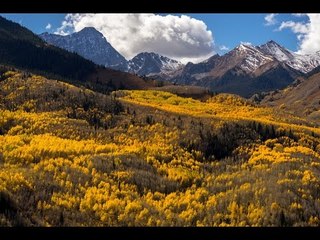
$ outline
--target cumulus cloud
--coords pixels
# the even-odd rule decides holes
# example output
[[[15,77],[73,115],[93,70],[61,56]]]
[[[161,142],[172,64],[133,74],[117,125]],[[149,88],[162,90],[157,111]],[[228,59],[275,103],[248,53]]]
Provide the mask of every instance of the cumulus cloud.
[[[265,23],[266,27],[267,26],[275,25],[277,22],[277,21],[275,17],[279,14],[269,14],[267,15],[266,15],[264,19],[265,19],[266,22]]]
[[[306,22],[300,21],[302,22],[296,22],[290,21],[282,22],[279,28],[280,31],[287,28],[291,29],[293,33],[297,34],[297,39],[299,40],[299,44],[297,53],[304,54],[315,53],[315,52],[320,50],[320,14],[306,14],[308,21]]]
[[[163,16],[155,14],[68,14],[60,27],[56,31],[57,34],[65,35],[82,30],[85,27],[94,27],[103,34],[113,47],[128,59],[132,58],[137,54],[144,51],[149,52],[155,52],[184,62],[190,59],[194,61],[200,60],[213,54],[214,44],[213,35],[204,22],[185,15],[177,16],[169,15]]]
[[[282,30],[286,28],[292,29],[291,30],[295,33],[300,33],[304,34],[308,33],[308,24],[305,24],[300,22],[286,21],[287,22],[282,22],[278,29],[281,31]]]
[[[52,26],[49,22],[46,27],[45,28],[45,29],[50,30]]]
[[[308,14],[309,20],[308,27],[308,31],[304,36],[300,45],[300,48],[298,52],[303,53],[313,53],[320,50],[320,14]]]

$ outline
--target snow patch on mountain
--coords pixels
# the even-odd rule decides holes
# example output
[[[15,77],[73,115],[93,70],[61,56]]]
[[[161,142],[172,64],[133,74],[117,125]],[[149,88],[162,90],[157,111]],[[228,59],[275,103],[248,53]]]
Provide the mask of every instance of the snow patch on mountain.
[[[271,40],[265,44],[261,45],[257,47],[261,51],[266,54],[268,54],[274,57],[279,61],[281,62],[293,59],[294,58],[294,54],[292,52],[285,48],[281,46],[277,43],[276,42]]]
[[[158,54],[151,52],[144,52],[139,54],[132,59],[128,62],[129,70],[129,72],[132,72],[141,75],[151,75],[160,73],[164,74],[169,73],[178,69],[182,68],[184,65],[180,62]]]
[[[304,55],[294,54],[295,57],[293,59],[286,61],[286,64],[291,67],[304,73],[307,73],[311,71],[320,65],[320,53],[318,52],[314,54],[308,54]]]
[[[239,46],[234,49],[234,51],[239,52],[239,53],[243,58],[244,59],[240,65],[241,69],[248,73],[253,72],[261,66],[269,62],[274,61],[274,60],[273,56],[267,55],[262,52],[257,48],[251,45],[240,44]]]
[[[314,69],[315,68],[320,65],[320,52],[318,52],[314,54],[310,54],[302,55],[294,53],[285,48],[281,46],[277,43],[273,41],[270,41],[258,47],[261,51],[267,54],[269,54],[276,58],[277,60],[286,64],[290,67],[303,73],[307,73]]]

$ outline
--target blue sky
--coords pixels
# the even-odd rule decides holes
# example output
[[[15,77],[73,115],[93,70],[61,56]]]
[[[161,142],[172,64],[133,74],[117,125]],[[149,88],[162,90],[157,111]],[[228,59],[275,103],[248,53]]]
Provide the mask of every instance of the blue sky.
[[[37,34],[42,33],[46,31],[48,31],[44,28],[50,23],[52,27],[51,32],[52,32],[61,25],[62,21],[63,21],[66,14],[0,14],[4,17],[8,19],[18,23],[28,28]]]
[[[290,14],[281,14],[276,16],[278,22],[274,25],[266,26],[264,17],[268,14],[191,14],[192,17],[202,19],[207,25],[210,30],[212,30],[215,38],[215,42],[219,45],[225,45],[232,49],[241,42],[250,42],[254,45],[259,45],[271,40],[273,40],[293,51],[297,51],[298,43],[296,35],[291,30],[277,31],[275,30],[280,22],[291,20],[295,18]]]
[[[282,23],[299,22],[306,24],[308,21],[308,15],[298,16],[290,14],[278,14],[270,18],[269,25],[266,20],[267,14],[182,14],[189,16],[192,20],[186,18],[185,23],[180,21],[181,26],[176,27],[177,21],[166,19],[166,14],[161,14],[162,18],[160,21],[164,20],[162,27],[168,26],[168,30],[171,26],[174,31],[184,29],[188,32],[187,41],[204,41],[203,46],[212,40],[213,43],[211,46],[217,53],[222,54],[234,48],[242,42],[249,42],[255,45],[263,44],[269,40],[273,40],[293,51],[299,50],[299,41],[297,37],[299,32],[293,30],[292,24],[279,30]],[[6,18],[17,22],[30,29],[37,34],[47,31],[53,33],[58,31],[67,14],[0,14]],[[94,25],[98,30],[102,31],[111,44],[126,57],[129,58],[138,51],[140,46],[137,39],[131,41],[135,41],[135,45],[130,45],[131,49],[126,49],[125,42],[120,42],[113,38],[114,35],[106,36],[110,31],[110,23],[107,27],[103,17],[96,18],[91,16],[87,16],[80,19],[75,17],[68,21],[73,24],[71,32],[67,24],[63,29],[66,34],[79,29],[86,25]],[[188,59],[205,57],[204,52],[209,50],[205,47],[194,49],[204,53],[196,55],[190,51],[191,47],[186,44],[186,49],[181,48],[175,51],[175,56]],[[151,44],[145,44],[145,39],[144,44],[149,52],[154,48],[159,52],[166,53],[165,45],[161,48]],[[154,24],[160,20],[153,17],[149,24],[149,18],[144,18],[139,22],[143,21],[147,22],[145,28],[149,30],[148,26]],[[199,26],[192,19],[201,20],[205,25]],[[169,36],[168,44],[176,45]],[[140,39],[145,38],[145,33],[141,33]],[[210,37],[208,33],[209,29],[212,34],[212,39]],[[194,25],[191,29],[187,25]],[[180,17],[181,13],[174,16]],[[133,21],[132,19],[127,23],[129,24]],[[123,37],[119,34],[118,39]],[[94,20],[98,23],[95,26]],[[155,38],[156,34],[150,38]],[[168,33],[162,33],[163,36]],[[186,53],[182,54],[185,49]],[[116,20],[119,18],[111,18]],[[193,32],[190,36],[190,32]]]

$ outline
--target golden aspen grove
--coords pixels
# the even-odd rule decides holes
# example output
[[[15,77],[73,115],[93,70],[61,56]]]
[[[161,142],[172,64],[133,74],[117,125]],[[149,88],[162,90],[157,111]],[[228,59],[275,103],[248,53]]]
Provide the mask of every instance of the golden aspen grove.
[[[88,89],[14,69],[0,71],[0,226],[320,226],[320,122],[308,120],[281,109],[262,106],[232,94],[215,94],[204,100],[182,97],[169,92],[155,90],[118,90],[106,95]]]

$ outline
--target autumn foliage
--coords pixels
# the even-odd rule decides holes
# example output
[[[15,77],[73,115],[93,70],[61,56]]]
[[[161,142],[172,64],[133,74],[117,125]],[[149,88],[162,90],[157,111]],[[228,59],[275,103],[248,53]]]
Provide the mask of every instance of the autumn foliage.
[[[0,81],[0,226],[320,226],[320,146],[318,122],[311,122],[288,113],[257,105],[234,95],[220,94],[202,102],[191,98],[185,98],[166,92],[152,90],[138,91],[119,91],[106,95],[61,82],[17,71],[2,71]]]

